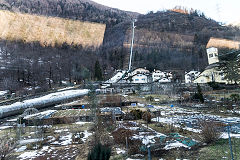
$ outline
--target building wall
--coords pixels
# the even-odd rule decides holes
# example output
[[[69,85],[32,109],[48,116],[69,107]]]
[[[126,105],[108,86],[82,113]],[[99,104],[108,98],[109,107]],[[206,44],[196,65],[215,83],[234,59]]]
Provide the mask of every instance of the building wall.
[[[193,83],[193,82],[200,74],[200,72],[196,71],[191,71],[185,74],[185,83]]]
[[[148,83],[148,77],[146,75],[140,74],[138,74],[132,77],[133,83]]]
[[[208,48],[207,51],[208,61],[209,65],[219,62],[218,55],[218,49],[214,47],[210,47],[212,48]]]
[[[222,72],[217,70],[215,69],[217,68],[210,68],[212,69],[208,69],[202,72],[197,79],[194,80],[194,83],[206,83],[211,82],[224,83],[228,83],[225,79],[224,81],[224,76]]]
[[[165,77],[166,77],[165,73],[161,71],[157,70],[158,71],[154,71],[152,74],[152,77],[153,81],[156,81]]]

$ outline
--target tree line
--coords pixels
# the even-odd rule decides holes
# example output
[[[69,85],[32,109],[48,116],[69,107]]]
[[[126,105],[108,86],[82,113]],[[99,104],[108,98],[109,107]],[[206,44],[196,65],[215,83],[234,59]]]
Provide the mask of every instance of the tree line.
[[[43,46],[37,42],[34,42],[27,44],[21,41],[10,42],[8,41],[1,41],[0,44],[1,59],[2,59],[0,67],[0,86],[2,90],[10,90],[12,93],[25,87],[39,88],[40,90],[45,91],[54,87],[60,86],[64,83],[81,83],[87,80],[102,80],[103,78],[102,72],[104,65],[106,69],[108,65],[101,57],[98,50],[94,50],[93,48],[83,48],[80,46],[71,46],[65,43],[61,45],[56,46],[53,48],[50,46]]]

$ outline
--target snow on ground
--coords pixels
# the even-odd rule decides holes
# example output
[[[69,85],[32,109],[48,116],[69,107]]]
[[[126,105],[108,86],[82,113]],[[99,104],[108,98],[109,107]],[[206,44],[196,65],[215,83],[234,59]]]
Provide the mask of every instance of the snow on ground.
[[[115,83],[119,81],[123,76],[126,72],[127,71],[119,71],[119,73],[118,71],[116,75],[115,75],[110,79],[105,82],[107,83]]]
[[[223,132],[221,136],[221,138],[226,139],[230,138],[229,137],[227,132]],[[230,133],[230,137],[239,138],[240,138],[240,134],[236,134]]]
[[[34,151],[30,152],[25,152],[19,156],[17,157],[20,158],[22,160],[32,159],[41,155],[37,153],[39,152],[37,151]]]
[[[62,91],[75,88],[73,85],[72,87],[68,87],[60,89],[58,89],[58,91]]]
[[[29,139],[25,140],[21,140],[19,141],[20,145],[23,145],[36,142],[42,141],[44,139]]]
[[[75,123],[75,124],[81,125],[93,123],[94,122],[84,122],[80,121]]]
[[[0,91],[0,96],[2,96],[8,93],[8,91]]]
[[[126,152],[126,151],[120,148],[116,148],[117,155],[118,154],[125,154]]]
[[[81,138],[84,143],[85,143],[88,137],[92,135],[92,133],[91,133],[86,130],[84,132],[84,136],[85,137]]]
[[[43,106],[47,104],[53,104],[56,102],[62,101],[63,100],[80,96],[85,95],[87,94],[89,90],[87,89],[78,89],[76,90],[70,90],[59,92],[53,93],[37,98],[26,100],[22,102],[17,102],[10,105],[0,106],[0,117],[5,113],[11,111],[22,109],[24,109],[35,106]]]
[[[44,119],[44,117],[48,117],[52,115],[52,114],[56,112],[56,110],[49,110],[45,111],[38,113],[25,116],[24,119],[28,119],[34,117],[38,117],[40,119]]]
[[[153,118],[152,121],[154,121],[172,125],[175,127],[181,128],[185,130],[191,131],[196,133],[200,133],[201,131],[200,127],[199,126],[199,121],[204,120],[213,120],[217,122],[221,122],[227,125],[227,124],[231,124],[231,131],[233,136],[238,137],[239,137],[240,133],[240,117],[224,117],[216,115],[207,114],[203,114],[199,112],[188,110],[182,108],[176,107],[172,108],[164,106],[155,106],[155,108],[157,108],[161,110],[161,117]],[[223,137],[226,137],[226,132],[226,128],[224,134],[223,132]]]
[[[182,147],[190,149],[191,147],[186,146],[188,145],[183,145],[185,144],[178,142],[180,141],[174,141],[176,142],[172,142],[168,144],[164,147],[165,150],[169,150],[174,148],[178,148]]]
[[[18,152],[22,152],[25,151],[27,147],[26,146],[22,146],[14,151]]]
[[[62,136],[58,139],[60,140],[50,143],[53,145],[59,145],[64,146],[72,144],[72,133],[67,134],[69,135]]]
[[[0,126],[0,130],[3,130],[8,128],[12,128],[14,126]]]

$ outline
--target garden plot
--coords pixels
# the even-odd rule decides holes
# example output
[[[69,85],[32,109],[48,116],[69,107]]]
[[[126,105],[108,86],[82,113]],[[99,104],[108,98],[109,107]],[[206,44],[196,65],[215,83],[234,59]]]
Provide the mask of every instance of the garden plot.
[[[137,149],[141,151],[147,151],[147,147],[151,146],[151,149],[155,149],[160,150],[158,149],[164,150],[168,150],[176,148],[181,148],[181,147],[189,149],[193,146],[197,145],[197,142],[194,141],[186,137],[182,136],[178,134],[172,134],[166,135],[158,132],[153,129],[148,127],[145,125],[141,125],[135,122],[121,122],[117,128],[113,133],[113,137],[114,137],[116,143],[121,143],[121,139],[123,144],[125,139],[125,137],[123,136],[129,137],[130,149],[131,147],[131,143],[135,148],[137,145]],[[122,137],[117,137],[120,136]]]
[[[26,128],[22,139],[16,148],[14,153],[11,156],[18,160],[37,159],[57,159],[61,160],[70,159],[76,159],[80,155],[86,157],[88,150],[88,145],[90,140],[90,136],[94,133],[90,131],[93,123],[89,122],[78,122],[70,124],[54,125],[45,129],[48,129],[46,133],[41,133],[42,138],[34,139],[37,133],[30,131],[32,132],[26,132],[33,127]]]
[[[190,132],[200,133],[201,131],[199,123],[203,120],[210,120],[224,124],[223,126],[225,126],[229,124],[231,124],[231,132],[235,134],[232,135],[239,137],[240,135],[240,118],[238,117],[226,117],[215,115],[208,114],[204,114],[199,112],[184,109],[177,107],[172,108],[168,107],[164,107],[160,106],[162,107],[155,107],[158,108],[161,112],[161,117],[157,117],[152,119],[152,121],[173,125],[174,127],[181,128],[185,130],[192,131]],[[226,127],[223,127],[223,135],[226,135]]]

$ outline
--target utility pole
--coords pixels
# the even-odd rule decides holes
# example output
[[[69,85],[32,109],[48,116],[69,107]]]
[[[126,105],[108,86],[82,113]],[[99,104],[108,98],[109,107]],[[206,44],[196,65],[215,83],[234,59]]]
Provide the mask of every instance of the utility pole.
[[[232,147],[231,141],[230,130],[230,125],[228,125],[227,128],[228,132],[229,144],[231,156],[231,159],[234,160],[233,152]]]
[[[130,57],[129,62],[128,73],[131,69],[132,61],[133,50],[134,38],[134,30],[136,26],[135,25],[136,19],[134,19],[132,23],[132,35],[131,46]]]

